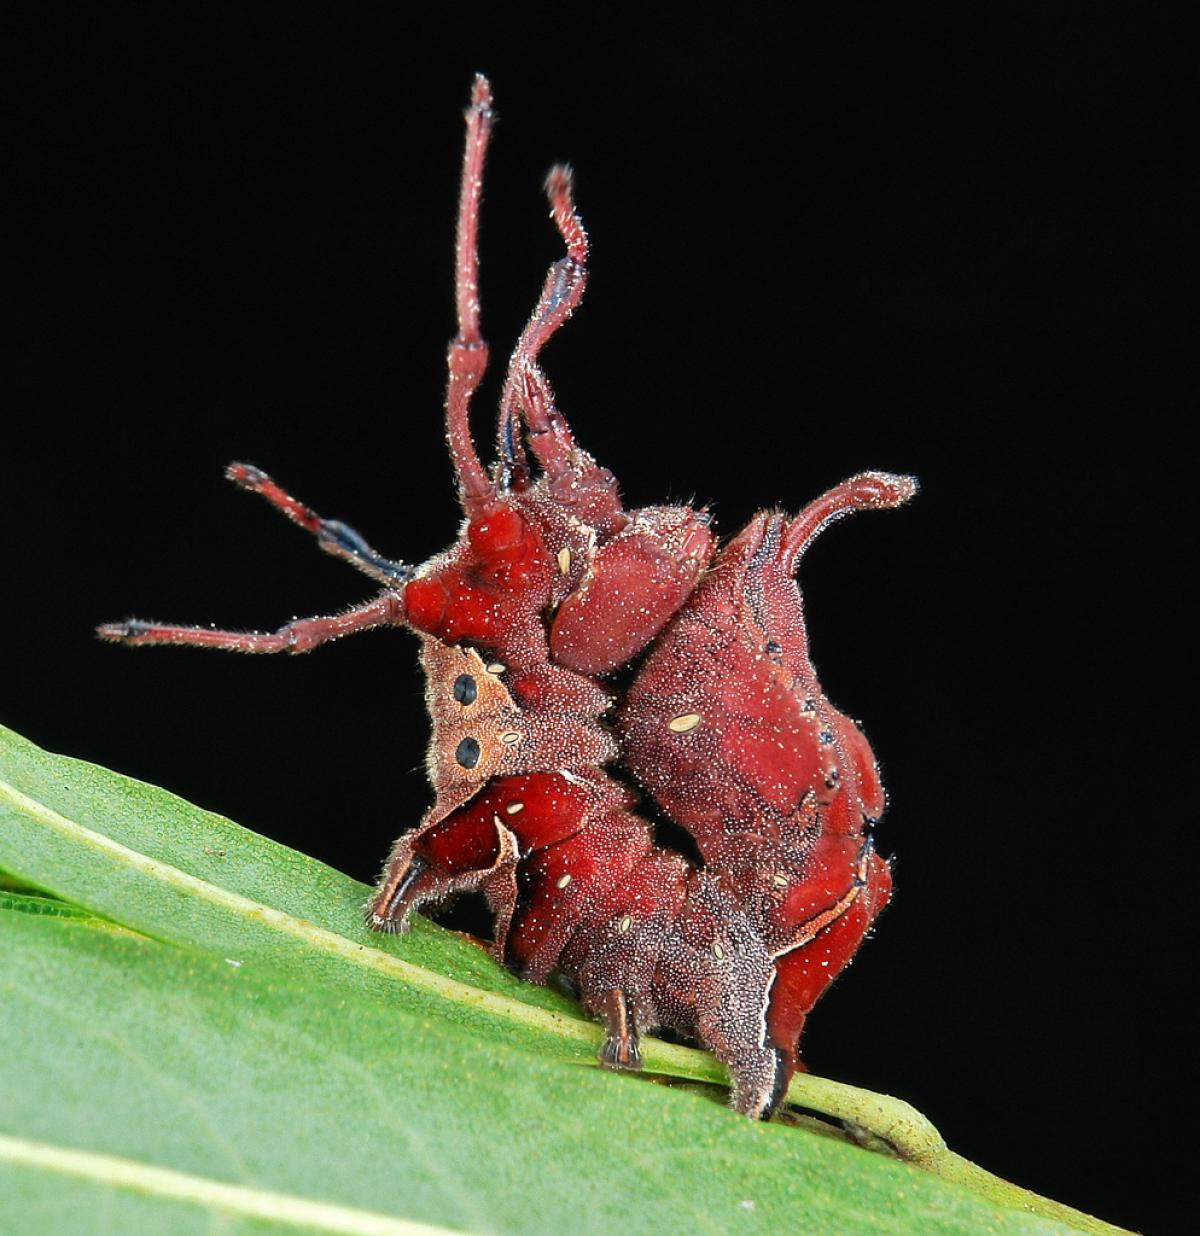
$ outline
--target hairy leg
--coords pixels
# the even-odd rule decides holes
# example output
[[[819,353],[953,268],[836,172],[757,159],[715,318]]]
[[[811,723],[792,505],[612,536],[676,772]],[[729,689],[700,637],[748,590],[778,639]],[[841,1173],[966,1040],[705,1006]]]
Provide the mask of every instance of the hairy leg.
[[[464,512],[471,518],[485,511],[495,497],[495,488],[475,450],[469,424],[470,403],[488,364],[488,347],[481,334],[478,283],[478,231],[483,167],[493,119],[490,85],[482,75],[476,76],[466,117],[467,132],[462,171],[456,241],[455,284],[458,331],[448,350],[448,383],[446,395],[447,436]]]
[[[613,1069],[641,1069],[641,1060],[639,1046],[639,1037],[632,1010],[629,1006],[624,992],[618,989],[611,989],[603,1001],[606,1038],[598,1052],[598,1058],[602,1064]]]
[[[227,631],[204,627],[163,624],[134,619],[98,626],[97,633],[102,639],[131,646],[166,645],[201,647],[248,653],[305,652],[319,645],[355,632],[382,626],[402,626],[406,620],[402,593],[388,591],[373,600],[339,615],[308,618],[292,622],[272,633]]]
[[[226,470],[226,476],[244,489],[260,496],[294,523],[316,537],[319,548],[348,562],[366,574],[386,584],[406,581],[414,572],[411,566],[385,558],[370,547],[357,531],[338,521],[325,519],[281,488],[268,474],[248,463],[232,463]]]
[[[531,447],[541,466],[552,478],[572,468],[578,452],[568,426],[555,408],[552,391],[536,360],[542,348],[577,308],[585,290],[588,238],[574,206],[571,170],[558,165],[551,170],[545,185],[553,219],[568,253],[549,269],[540,298],[511,358],[501,401],[499,428],[500,448],[518,484],[527,477],[527,466],[517,430],[517,417],[523,416],[529,431]]]

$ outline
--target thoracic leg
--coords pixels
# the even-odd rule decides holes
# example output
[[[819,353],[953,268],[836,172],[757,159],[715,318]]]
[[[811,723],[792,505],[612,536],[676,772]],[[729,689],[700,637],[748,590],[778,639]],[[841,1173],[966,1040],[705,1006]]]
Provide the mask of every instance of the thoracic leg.
[[[402,593],[388,591],[373,600],[339,615],[308,618],[292,622],[272,633],[226,631],[203,627],[162,624],[134,619],[99,626],[96,633],[103,639],[132,646],[151,645],[171,645],[201,647],[249,653],[305,652],[319,645],[358,631],[389,625],[403,625],[406,618]]]
[[[568,782],[554,773],[498,777],[463,806],[442,817],[428,816],[420,826],[397,841],[371,905],[369,924],[378,930],[395,931],[412,908],[464,888],[481,887],[497,915],[496,947],[503,950],[518,891],[511,877],[518,857],[576,833],[595,806],[596,787]]]
[[[495,498],[495,489],[474,448],[469,422],[470,403],[488,365],[488,347],[481,334],[478,283],[478,229],[483,167],[493,119],[490,86],[482,75],[477,75],[466,115],[467,133],[462,170],[456,242],[455,284],[458,331],[448,350],[448,383],[446,396],[447,434],[464,512],[472,518],[482,513]]]
[[[258,494],[295,524],[314,535],[321,549],[348,562],[366,574],[390,586],[406,580],[413,574],[413,568],[406,564],[386,559],[371,548],[356,530],[339,521],[325,519],[281,488],[269,475],[252,465],[234,462],[226,470],[226,476],[247,491]]]
[[[518,411],[524,418],[530,433],[530,443],[540,464],[552,478],[568,470],[576,461],[576,447],[568,427],[555,408],[550,387],[536,360],[542,348],[576,309],[585,291],[588,238],[574,206],[571,172],[567,167],[555,166],[547,177],[546,188],[553,219],[568,253],[549,269],[539,301],[512,355],[501,400],[499,432],[500,448],[518,483],[525,479],[526,465],[516,426]]]
[[[518,840],[496,815],[491,819],[462,809],[431,826],[418,829],[400,838],[393,848],[381,880],[367,908],[366,921],[371,929],[392,934],[406,929],[409,912],[427,901],[438,901],[455,892],[473,888],[508,885],[515,899],[516,885],[510,876],[518,860]],[[511,905],[492,904],[500,918],[511,916]]]

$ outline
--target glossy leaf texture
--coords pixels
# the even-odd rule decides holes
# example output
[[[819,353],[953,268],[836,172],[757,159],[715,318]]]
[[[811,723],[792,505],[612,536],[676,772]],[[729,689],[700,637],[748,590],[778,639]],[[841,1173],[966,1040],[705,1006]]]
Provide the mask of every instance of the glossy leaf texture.
[[[369,890],[326,866],[138,781],[39,749],[0,729],[0,958],[0,1186],[6,1232],[342,1231],[347,1232],[771,1231],[1051,1233],[1071,1228],[994,1202],[971,1189],[801,1125],[751,1123],[729,1111],[719,1088],[604,1073],[591,1067],[600,1030],[555,993],[514,980],[472,944],[421,920],[405,938],[385,939],[366,932],[360,917]],[[646,1062],[654,1074],[721,1082],[721,1071],[707,1055],[654,1042]]]

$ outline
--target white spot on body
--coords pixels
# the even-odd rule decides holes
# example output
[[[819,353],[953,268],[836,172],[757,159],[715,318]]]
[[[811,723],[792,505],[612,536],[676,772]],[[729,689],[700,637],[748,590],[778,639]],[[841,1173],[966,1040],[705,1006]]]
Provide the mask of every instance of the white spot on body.
[[[677,716],[668,722],[668,727],[672,732],[680,734],[689,732],[700,724],[702,717],[697,713],[688,713]]]
[[[565,889],[570,883],[572,878],[571,874],[568,873],[561,876],[556,882],[556,887],[560,889]]]

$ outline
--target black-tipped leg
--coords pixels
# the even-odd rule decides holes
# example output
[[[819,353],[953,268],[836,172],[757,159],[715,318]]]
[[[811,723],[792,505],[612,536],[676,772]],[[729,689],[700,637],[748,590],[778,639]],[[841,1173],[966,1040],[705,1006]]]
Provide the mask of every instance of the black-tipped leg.
[[[388,934],[400,934],[408,929],[408,913],[430,865],[423,857],[412,853],[404,838],[400,840],[389,863],[384,879],[366,908],[365,922],[369,929]]]
[[[340,521],[325,519],[279,486],[268,474],[250,464],[232,463],[226,470],[226,476],[240,487],[263,498],[295,524],[312,534],[323,551],[347,561],[358,570],[386,584],[394,585],[411,577],[414,569],[406,564],[386,559],[371,547],[358,532]]]

